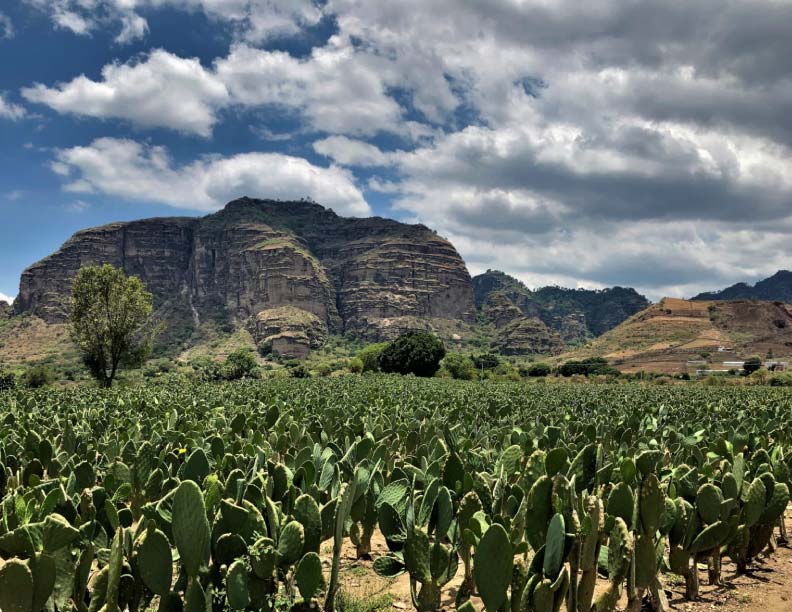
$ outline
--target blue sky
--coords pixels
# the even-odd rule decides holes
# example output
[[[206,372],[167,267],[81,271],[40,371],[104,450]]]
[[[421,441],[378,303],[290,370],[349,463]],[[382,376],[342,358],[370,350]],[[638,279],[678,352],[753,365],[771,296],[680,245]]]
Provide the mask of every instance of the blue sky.
[[[774,0],[617,1],[527,0],[458,1],[314,0],[5,0],[0,13],[0,295],[15,296],[22,269],[54,250],[79,228],[148,216],[207,214],[237,196],[313,199],[347,216],[380,215],[425,223],[452,240],[474,273],[497,267],[533,285],[634,286],[652,298],[687,295],[791,268],[792,179],[792,2]]]

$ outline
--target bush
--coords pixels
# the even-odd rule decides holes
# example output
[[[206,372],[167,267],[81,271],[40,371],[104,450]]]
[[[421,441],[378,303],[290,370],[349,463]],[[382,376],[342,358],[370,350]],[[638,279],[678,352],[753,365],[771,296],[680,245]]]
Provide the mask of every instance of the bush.
[[[333,366],[329,363],[320,363],[316,368],[316,373],[318,376],[325,377],[330,376],[334,370]]]
[[[307,367],[303,363],[299,363],[288,368],[289,375],[293,378],[310,378],[311,374]]]
[[[538,362],[530,365],[527,369],[527,375],[530,377],[544,377],[548,376],[552,373],[552,369],[550,365],[542,362]]]
[[[16,376],[12,373],[0,373],[0,391],[13,390],[16,386]]]
[[[575,375],[589,376],[590,375],[619,375],[621,372],[609,365],[605,358],[596,358],[590,358],[580,361],[571,361],[567,362],[560,367],[559,372],[562,376],[567,377]]]
[[[389,344],[386,342],[369,345],[359,350],[356,355],[356,358],[360,360],[362,364],[362,372],[380,372],[380,365],[379,361],[382,353]]]
[[[787,387],[792,386],[792,375],[785,373],[781,373],[773,375],[769,378],[768,383],[770,386],[774,386]]]
[[[25,385],[29,388],[34,389],[45,387],[53,383],[55,379],[55,374],[51,369],[42,365],[35,366],[27,371],[24,376]]]
[[[257,378],[259,374],[258,369],[258,364],[254,355],[253,351],[247,348],[243,348],[229,354],[222,366],[222,376],[227,380],[238,380],[244,378]]]
[[[380,369],[387,373],[412,374],[423,377],[431,377],[438,371],[441,360],[445,357],[446,352],[443,343],[438,337],[431,333],[423,331],[412,331],[404,334],[385,348],[380,356]]]
[[[357,374],[362,372],[364,367],[363,362],[359,357],[355,357],[350,359],[348,363],[347,367],[350,373]]]
[[[762,361],[761,357],[757,355],[754,355],[749,357],[744,361],[743,368],[746,374],[749,375],[759,370],[762,366]]]
[[[489,370],[497,368],[500,363],[498,355],[491,353],[477,355],[472,357],[472,361],[477,371],[478,370]]]
[[[473,380],[477,374],[472,360],[466,356],[459,353],[450,353],[443,359],[442,366],[453,379],[462,380]]]

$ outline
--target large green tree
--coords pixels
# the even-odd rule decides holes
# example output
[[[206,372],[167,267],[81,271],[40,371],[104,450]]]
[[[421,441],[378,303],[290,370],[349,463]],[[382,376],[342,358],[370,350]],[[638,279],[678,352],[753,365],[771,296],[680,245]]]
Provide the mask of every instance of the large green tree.
[[[80,269],[72,284],[72,291],[70,315],[70,333],[72,339],[82,351],[84,361],[93,376],[103,386],[110,388],[121,366],[136,366],[142,364],[150,352],[156,330],[151,320],[152,308],[152,297],[140,279],[134,276],[127,277],[122,270],[106,264],[99,266],[85,266]]]
[[[381,354],[379,360],[381,371],[388,373],[412,374],[423,377],[432,377],[439,368],[441,360],[445,357],[446,351],[442,341],[437,336],[425,331],[412,331],[404,334],[388,345]]]

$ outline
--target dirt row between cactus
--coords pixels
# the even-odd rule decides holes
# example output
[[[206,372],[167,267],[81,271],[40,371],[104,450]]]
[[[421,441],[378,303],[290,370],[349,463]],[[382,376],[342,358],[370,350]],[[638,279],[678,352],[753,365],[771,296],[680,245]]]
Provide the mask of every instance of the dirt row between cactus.
[[[702,612],[715,610],[719,612],[792,612],[792,548],[780,545],[772,555],[759,557],[746,575],[738,576],[734,564],[724,559],[722,570],[723,586],[707,585],[707,570],[700,570],[700,602],[687,602],[684,598],[684,580],[673,575],[665,575],[665,589],[672,610],[688,612]],[[372,567],[373,560],[389,552],[383,536],[378,531],[373,535],[371,560],[356,560],[354,547],[347,541],[342,551],[341,591],[347,602],[345,607],[355,612],[366,612],[404,610],[412,612],[409,578],[406,574],[391,580],[376,576]],[[457,576],[443,589],[442,604],[444,610],[455,610],[455,596],[464,576],[461,562]],[[332,543],[326,543],[322,550],[323,563],[328,574],[332,553]],[[787,532],[792,534],[792,511],[788,510],[786,520]],[[607,582],[601,578],[598,582],[597,592],[606,587]],[[483,610],[483,603],[477,598],[472,598],[478,610]],[[620,608],[626,607],[626,597],[623,597]]]

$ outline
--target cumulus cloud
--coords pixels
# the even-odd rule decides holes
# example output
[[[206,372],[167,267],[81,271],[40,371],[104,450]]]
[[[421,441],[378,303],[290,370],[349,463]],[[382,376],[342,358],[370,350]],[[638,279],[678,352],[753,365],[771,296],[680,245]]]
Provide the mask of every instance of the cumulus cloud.
[[[184,132],[208,136],[217,120],[216,110],[228,102],[229,95],[225,85],[221,82],[196,59],[185,59],[163,50],[155,50],[143,60],[122,64],[109,64],[103,68],[101,81],[94,81],[82,75],[69,82],[49,87],[39,84],[23,89],[21,94],[29,101],[48,105],[58,112],[100,118],[124,119],[145,127],[168,127]]]
[[[376,146],[368,143],[343,136],[333,136],[314,142],[313,147],[316,152],[332,159],[337,163],[346,166],[369,167],[391,165],[392,156],[383,152]]]
[[[0,293],[0,302],[5,302],[11,304],[12,304],[14,300],[15,299],[11,297],[6,295],[1,292]]]
[[[284,52],[262,50],[243,44],[235,46],[227,57],[218,59],[213,67],[206,68],[196,59],[186,59],[161,49],[151,52],[147,57],[106,65],[99,81],[82,75],[70,81],[52,86],[36,84],[21,91],[28,101],[44,104],[59,112],[99,118],[125,119],[144,127],[163,127],[209,137],[221,110],[230,106],[270,108],[300,115],[311,130],[337,134],[373,135],[379,132],[401,133],[416,141],[430,133],[416,122],[402,119],[402,108],[387,92],[388,86],[379,73],[377,58],[360,58],[349,41],[334,38],[328,45],[314,50],[311,56],[300,60]]]
[[[50,16],[55,27],[68,30],[78,35],[87,35],[104,26],[118,28],[117,43],[125,44],[144,37],[150,28],[144,15],[163,7],[202,12],[212,19],[230,24],[239,38],[254,42],[261,42],[276,36],[294,34],[304,27],[314,25],[322,18],[322,11],[313,0],[24,0]]]
[[[0,118],[14,120],[22,119],[27,115],[26,110],[21,106],[10,102],[5,99],[4,95],[0,91]]]
[[[554,282],[590,286],[634,283],[656,298],[663,292],[679,295],[789,267],[792,188],[792,3],[775,0],[696,0],[691,2],[591,0],[492,0],[486,3],[451,0],[330,0],[320,4],[271,0],[191,0],[181,5],[233,24],[238,34],[228,53],[207,66],[169,54],[106,67],[100,80],[77,79],[57,86],[38,85],[24,94],[61,112],[126,119],[142,126],[170,127],[207,136],[227,108],[257,108],[301,120],[300,131],[317,133],[313,151],[351,170],[330,167],[354,187],[351,171],[361,172],[369,188],[391,196],[396,213],[431,225],[454,240],[475,271],[498,266],[532,283]],[[316,24],[324,15],[333,19],[338,29],[330,39],[303,56],[257,47],[251,40]],[[141,16],[171,0],[111,0]],[[168,87],[170,67],[192,62],[179,93]],[[158,85],[136,98],[137,77]],[[140,151],[147,167],[157,160],[154,147]],[[83,0],[55,0],[54,5],[73,8]],[[187,112],[180,116],[182,92],[187,100]]]
[[[89,145],[59,150],[52,169],[66,181],[64,190],[74,193],[99,193],[133,200],[162,203],[179,208],[209,211],[218,209],[229,201],[242,196],[261,197],[287,200],[308,197],[332,208],[341,215],[364,216],[370,213],[368,205],[348,172],[336,166],[325,168],[313,165],[304,159],[275,153],[247,153],[228,157],[210,156],[182,165],[176,164],[164,147],[149,145],[126,139],[100,138]]]

